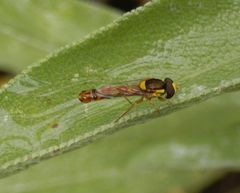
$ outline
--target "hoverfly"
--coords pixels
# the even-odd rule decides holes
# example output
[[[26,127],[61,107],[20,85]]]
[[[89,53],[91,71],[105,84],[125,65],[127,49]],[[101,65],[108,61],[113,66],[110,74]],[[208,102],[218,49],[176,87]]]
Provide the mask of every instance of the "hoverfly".
[[[131,85],[109,86],[103,86],[97,89],[86,90],[82,91],[79,95],[79,100],[84,103],[88,103],[93,101],[97,101],[105,99],[110,99],[114,97],[123,97],[131,104],[129,108],[122,114],[120,116],[115,122],[122,118],[125,115],[135,106],[138,104],[142,103],[143,101],[148,100],[152,105],[151,100],[153,98],[157,98],[161,100],[164,100],[169,99],[173,97],[177,89],[176,84],[169,78],[165,78],[164,80],[153,78],[149,78],[147,79],[141,80],[136,83]],[[127,98],[130,96],[140,96],[142,97],[134,102],[132,102]]]

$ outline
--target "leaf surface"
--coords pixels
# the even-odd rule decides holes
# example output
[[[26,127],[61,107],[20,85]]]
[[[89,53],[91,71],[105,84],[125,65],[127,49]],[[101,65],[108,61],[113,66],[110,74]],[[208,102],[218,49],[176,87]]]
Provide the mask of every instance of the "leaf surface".
[[[117,130],[121,128],[167,114],[227,91],[238,90],[240,86],[239,32],[240,10],[239,1],[229,0],[223,2],[216,1],[198,1],[174,0],[172,1],[155,1],[137,10],[127,14],[115,22],[79,43],[67,47],[43,60],[17,77],[2,90],[0,96],[0,145],[0,175],[5,176],[23,168],[28,165],[57,154],[74,149]],[[171,105],[157,101],[155,105],[161,107],[160,113],[146,103],[137,106],[133,111],[116,123],[113,122],[119,115],[127,109],[129,105],[124,99],[120,98],[84,104],[79,102],[78,95],[80,91],[127,80],[146,78],[151,77],[161,78],[170,77],[180,85],[181,89],[174,98]],[[136,100],[135,96],[130,100]]]
[[[29,192],[42,193],[77,192],[93,193],[97,192],[102,193],[123,193],[130,192],[135,193],[158,192],[185,192],[189,193],[198,191],[220,176],[223,171],[231,170],[239,168],[240,158],[239,150],[240,142],[239,122],[240,106],[239,100],[240,92],[229,94],[214,98],[205,102],[144,124],[136,126],[123,130],[81,149],[54,158],[43,162],[25,171],[4,179],[0,180],[1,193],[24,193]]]
[[[17,73],[28,66],[30,64],[40,59],[56,49],[72,42],[79,40],[86,35],[91,32],[109,23],[114,19],[116,19],[119,15],[118,13],[113,11],[106,7],[103,8],[95,6],[89,5],[80,1],[74,0],[65,1],[61,0],[44,1],[40,0],[30,1],[0,0],[0,61],[0,66],[1,70]]]

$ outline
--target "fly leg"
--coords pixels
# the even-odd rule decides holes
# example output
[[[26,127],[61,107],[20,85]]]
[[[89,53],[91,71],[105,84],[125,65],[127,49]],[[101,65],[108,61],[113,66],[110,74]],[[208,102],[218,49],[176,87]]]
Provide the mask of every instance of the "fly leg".
[[[155,108],[158,113],[160,112],[160,107],[157,107],[156,109],[156,103],[152,100],[151,99],[153,98],[148,98],[148,101],[150,105],[154,108]]]
[[[141,98],[132,103],[129,99],[127,100],[131,102],[131,106],[122,114],[113,122],[116,122],[120,120],[120,119],[128,113],[138,104],[142,103],[144,101],[145,97],[141,97]]]
[[[126,96],[122,96],[132,105],[133,104],[132,101],[130,101]]]
[[[169,106],[173,104],[172,103],[164,97],[162,96],[158,96],[158,98],[161,102],[162,101],[166,102]]]

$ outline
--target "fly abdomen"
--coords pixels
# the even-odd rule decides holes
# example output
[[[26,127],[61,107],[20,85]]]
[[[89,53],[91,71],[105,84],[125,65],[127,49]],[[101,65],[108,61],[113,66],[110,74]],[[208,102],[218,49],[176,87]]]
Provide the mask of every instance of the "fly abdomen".
[[[82,91],[79,95],[79,100],[84,103],[88,103],[92,101],[93,99],[92,94],[92,90],[86,90]]]
[[[106,98],[102,96],[100,96],[98,95],[96,89],[92,89],[90,90],[86,90],[82,91],[79,95],[79,100],[84,103],[88,103],[92,101],[95,101],[100,100]]]

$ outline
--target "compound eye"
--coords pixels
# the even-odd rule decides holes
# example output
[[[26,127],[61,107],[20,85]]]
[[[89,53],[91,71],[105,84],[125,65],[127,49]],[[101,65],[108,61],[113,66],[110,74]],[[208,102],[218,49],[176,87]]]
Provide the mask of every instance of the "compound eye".
[[[165,78],[164,80],[165,84],[168,83],[173,83],[173,80],[169,78]]]
[[[165,84],[166,96],[166,98],[170,99],[169,98],[173,97],[174,93],[175,95],[175,90],[173,85],[173,81],[169,78],[167,78],[164,80]]]
[[[167,94],[166,98],[170,98],[173,97],[174,93],[175,95],[175,90],[172,84],[168,84],[167,83],[166,87],[165,91],[166,89],[166,94]]]

